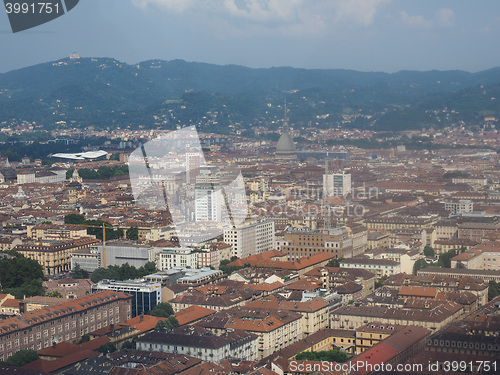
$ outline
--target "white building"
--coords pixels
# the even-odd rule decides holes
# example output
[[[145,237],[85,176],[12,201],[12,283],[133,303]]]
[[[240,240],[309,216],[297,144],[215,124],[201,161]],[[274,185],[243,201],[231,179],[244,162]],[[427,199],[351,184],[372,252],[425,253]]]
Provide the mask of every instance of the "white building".
[[[324,197],[345,197],[350,192],[351,188],[351,174],[342,172],[343,173],[329,173],[323,175],[323,193]]]
[[[445,202],[445,210],[449,212],[450,212],[451,215],[459,215],[473,212],[473,202],[470,200],[459,200],[457,201],[449,201]]]
[[[195,188],[195,221],[210,221],[221,222],[222,216],[222,208],[223,200],[220,185],[214,182],[205,182],[201,183],[196,183]]]
[[[145,335],[137,340],[137,349],[141,350],[183,354],[190,355],[203,360],[203,361],[220,362],[229,358],[252,361],[258,360],[258,344],[259,338],[257,335],[240,330],[217,336],[209,331],[198,327],[190,326],[184,328],[184,333],[179,328],[174,332],[152,332]]]
[[[230,229],[224,230],[224,242],[232,246],[232,255],[241,258],[271,250],[276,248],[274,221],[272,220],[261,220],[241,224]]]
[[[158,255],[157,265],[157,269],[160,270],[171,269],[175,267],[188,267],[194,269],[198,268],[198,252],[194,252],[191,248],[174,247],[170,248],[164,248]]]

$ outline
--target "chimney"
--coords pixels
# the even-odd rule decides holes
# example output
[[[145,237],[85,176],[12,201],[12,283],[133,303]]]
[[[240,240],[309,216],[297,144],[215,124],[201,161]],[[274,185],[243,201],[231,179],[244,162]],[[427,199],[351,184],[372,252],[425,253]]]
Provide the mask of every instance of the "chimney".
[[[52,344],[52,348],[55,349],[56,348],[56,344],[55,340]]]
[[[144,312],[141,312],[140,317],[140,322],[143,322],[144,320]]]

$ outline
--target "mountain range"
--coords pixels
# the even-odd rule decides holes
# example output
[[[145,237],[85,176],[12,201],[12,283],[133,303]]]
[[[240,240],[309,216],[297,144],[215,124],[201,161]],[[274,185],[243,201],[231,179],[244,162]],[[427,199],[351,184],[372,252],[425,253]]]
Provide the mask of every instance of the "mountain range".
[[[288,101],[290,121],[300,125],[336,126],[345,114],[366,115],[350,124],[356,127],[372,127],[379,130],[393,130],[445,125],[461,121],[475,123],[487,116],[500,117],[500,68],[473,73],[462,71],[402,71],[395,73],[367,72],[333,69],[303,69],[287,67],[256,69],[233,65],[224,66],[178,60],[151,60],[132,65],[126,64],[111,58],[67,58],[0,74],[0,122],[8,124],[14,121],[33,121],[49,129],[61,126],[61,121],[83,127],[143,126],[155,128],[159,124],[168,128],[184,123],[206,124],[213,131],[227,128],[228,123],[236,123],[244,127],[257,124],[267,124],[272,127],[283,114],[282,103]],[[207,123],[207,114],[216,120]]]

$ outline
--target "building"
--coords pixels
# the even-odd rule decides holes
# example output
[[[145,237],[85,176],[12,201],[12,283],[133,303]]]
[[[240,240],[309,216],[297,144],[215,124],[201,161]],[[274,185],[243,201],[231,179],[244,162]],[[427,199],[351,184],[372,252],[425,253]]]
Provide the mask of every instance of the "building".
[[[460,215],[473,212],[473,202],[470,200],[459,200],[457,201],[446,201],[445,204],[445,210],[451,213],[449,214],[451,215]]]
[[[91,293],[91,287],[93,284],[90,279],[81,279],[63,278],[65,279],[43,281],[43,286],[47,294],[54,292],[60,293],[65,299],[72,299],[81,298]]]
[[[39,350],[50,347],[53,343],[78,340],[85,334],[110,325],[126,321],[131,318],[131,296],[119,292],[109,291],[102,291],[82,298],[68,301],[55,306],[40,309],[25,313],[22,317],[16,316],[0,321],[0,361],[4,361],[19,350]]]
[[[285,105],[284,123],[282,132],[277,144],[275,158],[278,160],[282,160],[286,161],[289,160],[297,160],[297,153],[296,149],[295,144],[291,135],[290,136],[290,131],[288,123],[286,104]]]
[[[287,244],[282,246],[282,251],[288,254],[288,259],[292,261],[304,257],[309,257],[318,254],[325,253],[330,254],[336,258],[349,258],[353,256],[353,240],[349,237],[347,229],[343,228],[338,228],[315,230],[304,228],[293,228],[289,227],[284,235],[284,240]]]
[[[152,332],[142,337],[137,340],[137,349],[141,350],[183,354],[202,359],[203,361],[220,362],[226,359],[230,358],[253,361],[258,359],[258,336],[241,330],[229,332],[218,336],[205,329],[190,325],[192,326],[181,327],[172,332]]]
[[[214,269],[218,269],[220,265],[220,261],[224,259],[229,259],[227,258],[222,258],[221,255],[222,252],[220,247],[216,244],[212,244],[211,246],[203,248],[197,253],[198,263],[197,268],[208,267],[213,267]],[[226,246],[230,249],[230,244]]]
[[[350,360],[351,363],[358,364],[362,363],[364,366],[358,366],[355,374],[360,374],[365,375],[372,373],[372,369],[383,364],[386,369],[390,365],[393,369],[398,364],[406,364],[410,358],[424,349],[425,345],[426,339],[430,333],[428,329],[413,325],[407,325],[407,326],[395,332],[387,338],[361,353]],[[415,373],[421,373],[424,371],[420,370]],[[425,365],[419,364],[423,369]]]
[[[162,302],[162,292],[160,283],[154,283],[147,281],[125,281],[103,280],[92,286],[92,292],[103,291],[113,291],[125,293],[132,296],[131,301],[131,316],[134,317],[144,313],[146,314],[157,305]]]
[[[389,217],[374,216],[365,219],[364,224],[370,229],[374,229],[384,231],[389,231],[393,230],[402,229],[412,228],[419,229],[432,228],[437,221],[437,217],[419,218],[405,217],[401,217],[397,216]]]
[[[222,219],[223,198],[221,188],[219,184],[214,182],[197,182],[195,185],[195,221],[212,221],[220,223]]]
[[[177,312],[194,305],[199,306],[218,311],[244,305],[263,293],[254,289],[244,283],[230,280],[224,280],[214,284],[208,284],[192,288],[183,294],[175,297],[170,302],[174,311]]]
[[[472,221],[460,223],[458,225],[458,239],[465,239],[473,241],[482,242],[485,237],[490,234],[496,233],[500,228],[500,221],[496,220],[492,221],[489,217],[486,221]]]
[[[87,249],[99,242],[98,240],[88,237],[62,241],[53,241],[48,243],[30,244],[24,244],[18,245],[13,249],[28,258],[36,260],[43,267],[45,275],[57,275],[71,270],[71,258],[73,253],[79,250]]]
[[[476,279],[487,282],[492,281],[500,282],[500,271],[482,270],[469,269],[449,268],[444,269],[439,267],[427,267],[417,271],[417,276],[442,276],[461,279],[464,278],[471,278]]]
[[[249,222],[224,230],[224,242],[232,246],[232,255],[241,258],[247,257],[251,255],[262,253],[266,251],[275,249],[276,246],[274,220],[258,220]]]
[[[260,299],[250,302],[245,305],[245,308],[254,308],[268,310],[280,310],[294,312],[301,314],[303,324],[302,331],[305,336],[310,335],[318,331],[329,327],[329,304],[319,297],[313,299],[308,301],[297,301],[278,299],[274,294]]]
[[[372,322],[360,327],[356,331],[356,353],[358,354],[364,352],[393,334],[398,331],[400,331],[406,327],[402,325],[392,324],[384,324],[376,322]]]
[[[376,231],[370,231],[367,235],[367,245],[368,249],[382,248],[389,247],[390,245],[390,235],[391,234],[382,232]]]
[[[198,322],[197,325],[201,326],[218,335],[234,331],[240,330],[255,334],[259,337],[258,344],[259,359],[265,358],[273,353],[286,347],[301,339],[303,335],[302,330],[302,316],[298,313],[289,311],[260,309],[243,307],[236,307],[228,310],[220,311],[205,318]]]
[[[84,249],[79,250],[71,254],[71,269],[75,269],[77,263],[83,271],[84,270],[88,272],[92,272],[96,269],[102,267],[102,260],[101,255],[97,246],[92,246],[92,247]]]
[[[426,301],[421,303],[403,307],[398,306],[394,307],[370,305],[357,303],[347,306],[343,306],[333,311],[331,315],[331,328],[342,329],[357,329],[371,321],[375,321],[386,324],[410,325],[415,325],[426,328],[434,332],[436,332],[450,323],[459,319],[464,315],[465,311],[463,305],[454,302],[444,301]]]
[[[391,260],[396,262],[400,264],[400,272],[408,274],[412,274],[414,265],[417,260],[423,258],[423,255],[420,254],[419,250],[409,250],[393,248],[389,248],[385,249],[378,249],[367,252],[364,254],[371,259],[382,259]]]
[[[186,158],[186,162],[185,166],[186,170],[186,182],[189,184],[193,184],[196,182],[196,178],[200,173],[200,168],[204,162],[203,155],[201,151],[194,151],[186,150],[185,156]]]
[[[62,225],[46,224],[38,224],[34,225],[27,225],[27,237],[37,241],[48,240],[58,240],[79,239],[83,237],[88,237],[87,232],[87,228],[79,226]]]
[[[342,173],[327,173],[323,175],[323,195],[325,199],[332,198],[343,198],[347,196],[351,190],[351,173],[340,172]]]
[[[102,263],[102,266],[107,267],[111,265],[115,265],[120,266],[126,263],[137,268],[139,268],[155,258],[154,254],[154,250],[152,247],[144,245],[139,245],[131,241],[106,241],[105,248],[106,246],[106,264]],[[103,246],[102,243],[97,246],[98,252],[102,260],[104,260],[103,253]]]
[[[451,268],[485,270],[500,271],[500,246],[489,245],[487,244],[482,244],[467,250],[451,259]]]
[[[198,268],[198,260],[199,252],[194,250],[190,248],[176,247],[170,248],[164,248],[158,255],[157,265],[157,269],[161,271],[167,269],[171,269],[177,267]]]
[[[351,258],[349,259],[345,259],[340,262],[340,267],[347,268],[358,268],[366,270],[371,272],[375,274],[377,278],[397,274],[401,272],[401,264],[393,260],[387,259],[378,259],[356,258]]]

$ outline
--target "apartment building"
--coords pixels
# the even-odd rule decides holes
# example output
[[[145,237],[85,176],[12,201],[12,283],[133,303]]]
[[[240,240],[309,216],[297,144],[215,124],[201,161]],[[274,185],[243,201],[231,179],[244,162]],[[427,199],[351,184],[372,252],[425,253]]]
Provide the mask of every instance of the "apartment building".
[[[303,257],[309,257],[318,254],[325,253],[330,254],[337,258],[348,258],[353,256],[353,241],[346,228],[338,228],[318,230],[314,230],[306,228],[288,228],[284,235],[284,240],[286,244],[282,246],[282,251],[288,254],[288,259],[293,261]]]
[[[224,243],[230,244],[232,248],[232,255],[241,258],[256,254],[262,253],[276,248],[274,220],[259,220],[255,221],[249,222],[224,230]]]
[[[19,350],[40,350],[48,347],[55,343],[67,341],[77,341],[85,334],[110,325],[123,322],[131,318],[131,296],[119,292],[109,291],[102,291],[85,297],[65,302],[56,306],[39,309],[26,313],[22,316],[16,316],[0,321],[0,361],[4,361]]]
[[[254,308],[272,310],[281,310],[299,313],[302,315],[302,322],[303,324],[302,331],[305,336],[310,335],[318,331],[329,327],[329,304],[319,297],[305,302],[279,299],[275,296],[271,295],[260,299],[250,302],[245,305],[246,308]]]
[[[137,349],[140,350],[173,353],[189,355],[204,360],[202,361],[220,362],[229,358],[250,361],[254,361],[258,359],[258,336],[254,334],[241,331],[232,331],[218,336],[203,328],[190,325],[191,326],[181,327],[172,332],[151,332],[142,337],[137,340]]]
[[[18,245],[13,249],[28,258],[36,260],[43,267],[45,275],[57,275],[71,270],[71,258],[73,253],[78,251],[87,249],[99,242],[99,240],[87,237],[61,241],[51,241],[34,244],[24,244]]]
[[[401,264],[393,260],[385,259],[377,259],[355,258],[351,258],[340,261],[340,266],[344,268],[357,268],[366,270],[375,274],[377,278],[393,275],[401,272]]]
[[[171,248],[163,248],[158,255],[157,260],[157,269],[161,271],[167,269],[171,269],[177,267],[188,267],[194,269],[198,268],[198,262],[199,252],[195,251],[191,248],[179,247],[173,247]]]
[[[201,320],[196,324],[209,330],[218,335],[235,330],[243,330],[255,334],[259,337],[258,344],[259,359],[265,358],[271,354],[288,346],[301,339],[303,335],[302,328],[303,327],[301,314],[294,312],[279,310],[272,310],[242,307],[236,307],[228,310],[220,311]]]
[[[37,241],[46,240],[57,240],[78,239],[84,237],[88,237],[87,232],[87,228],[82,226],[65,225],[45,224],[38,224],[34,225],[27,225],[27,237]]]

